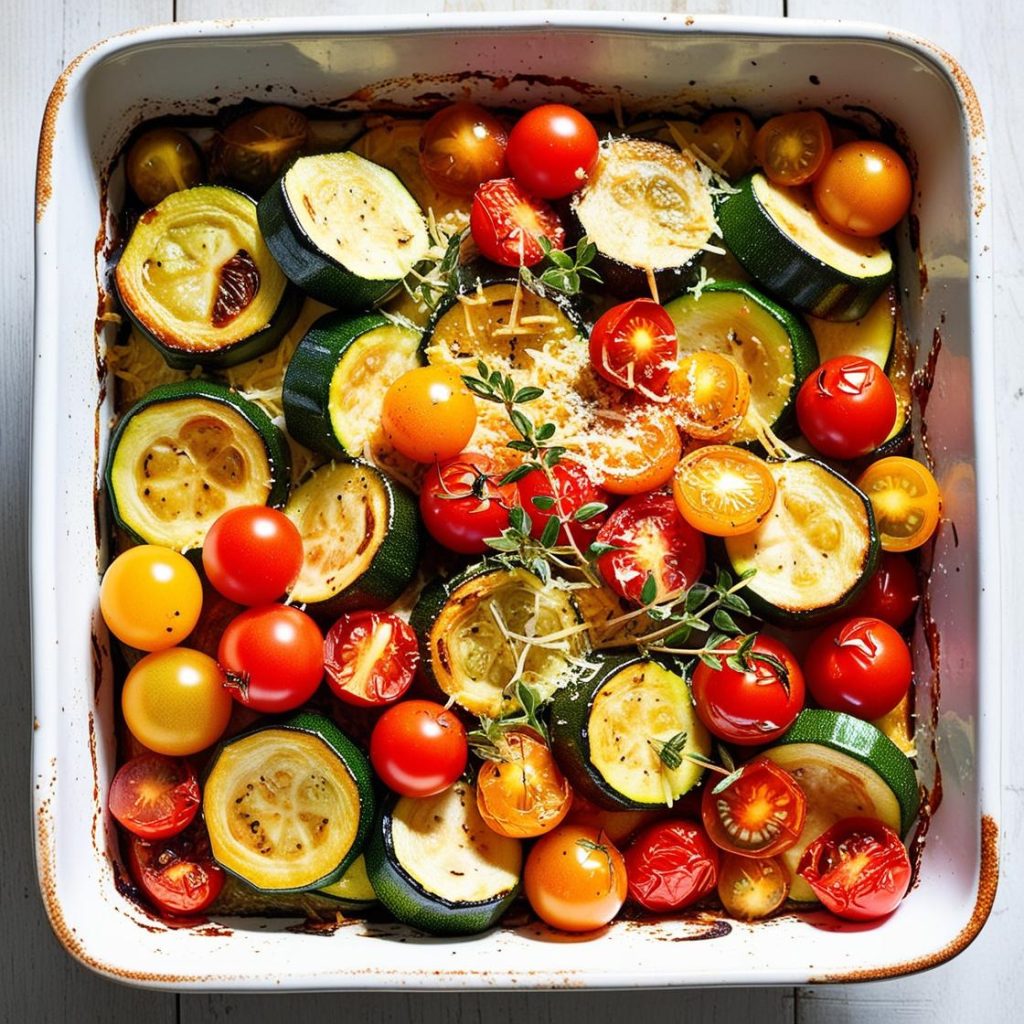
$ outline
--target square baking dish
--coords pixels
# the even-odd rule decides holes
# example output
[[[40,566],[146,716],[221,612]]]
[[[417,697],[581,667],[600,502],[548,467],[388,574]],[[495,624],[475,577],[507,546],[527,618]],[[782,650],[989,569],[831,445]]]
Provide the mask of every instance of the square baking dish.
[[[178,989],[515,988],[787,984],[894,976],[939,964],[964,949],[981,928],[992,905],[997,876],[1000,663],[989,221],[984,131],[974,92],[957,63],[927,43],[877,26],[787,20],[580,13],[509,14],[180,24],[135,32],[103,42],[72,63],[54,87],[42,128],[37,183],[35,381],[31,505],[32,608],[35,718],[33,803],[39,883],[53,928],[71,955],[103,974],[138,984]],[[920,881],[895,915],[873,926],[850,926],[814,912],[751,925],[701,915],[646,923],[618,922],[596,938],[578,942],[526,924],[463,940],[430,938],[399,927],[350,923],[329,937],[287,930],[291,922],[258,918],[222,920],[191,929],[169,929],[146,915],[118,889],[117,840],[103,807],[114,764],[113,681],[106,635],[96,617],[98,582],[106,551],[97,454],[105,446],[111,409],[102,354],[113,328],[97,316],[97,288],[104,280],[105,172],[130,130],[143,119],[166,114],[205,114],[243,98],[354,109],[417,107],[468,94],[485,103],[512,107],[559,99],[595,111],[689,112],[697,105],[737,105],[758,114],[811,105],[871,123],[879,116],[897,124],[918,168],[912,220],[898,247],[905,318],[921,355],[938,350],[926,432],[946,506],[936,548],[928,602],[940,642],[931,649],[919,626],[916,649],[920,764],[929,788],[940,769],[944,798],[929,824]]]

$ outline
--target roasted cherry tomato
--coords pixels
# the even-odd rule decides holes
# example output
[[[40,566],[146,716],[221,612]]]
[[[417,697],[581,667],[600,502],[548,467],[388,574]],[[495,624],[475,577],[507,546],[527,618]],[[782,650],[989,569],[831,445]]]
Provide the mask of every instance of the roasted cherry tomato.
[[[848,611],[849,615],[878,618],[894,627],[900,627],[910,619],[916,609],[919,598],[919,586],[917,576],[913,566],[905,555],[883,551],[878,569],[869,580],[858,598]]]
[[[424,366],[408,371],[392,384],[385,393],[382,412],[382,426],[387,437],[403,455],[420,462],[444,461],[456,457],[466,446],[475,429],[477,414],[475,400],[455,369],[443,366]]]
[[[609,495],[594,483],[581,464],[570,460],[563,460],[552,467],[551,474],[557,490],[557,497],[546,474],[541,470],[533,470],[518,481],[519,502],[531,518],[531,535],[540,538],[550,517],[556,515],[569,524],[560,527],[557,542],[560,546],[569,544],[569,535],[584,554],[608,518],[605,510],[598,511],[579,522],[572,517],[587,506],[608,505]]]
[[[798,840],[805,821],[806,797],[794,778],[786,771],[765,757],[759,757],[745,764],[733,781],[709,779],[703,792],[701,814],[709,836],[716,845],[727,852],[755,858],[770,857],[787,849]],[[725,788],[716,793],[715,789],[724,784]]]
[[[573,825],[563,825],[538,839],[528,855],[523,875],[525,893],[532,908],[542,920],[553,927],[570,932],[586,932],[602,927],[612,920],[624,904],[627,893],[627,872],[622,856],[607,836],[599,830]]]
[[[723,354],[707,351],[701,351],[684,356],[669,378],[667,387],[670,403],[680,429],[689,436],[701,440],[716,440],[727,439],[741,423],[749,407],[750,395],[750,379],[734,360]]]
[[[808,884],[825,907],[840,918],[857,921],[873,920],[891,913],[898,905],[908,890],[911,878],[911,867],[908,855],[899,836],[878,820],[867,818],[847,818],[836,823],[807,847],[796,870]]]
[[[309,615],[295,607],[276,604],[269,604],[248,609],[230,622],[222,637],[218,651],[218,661],[227,675],[232,696],[245,706],[264,713],[278,713],[294,709],[309,700],[320,684],[324,671],[324,641],[320,629]]]
[[[598,160],[599,144],[597,133],[588,119],[574,108],[560,104],[546,104],[534,108],[523,115],[513,128],[509,137],[507,158],[510,170],[518,182],[530,193],[545,199],[557,199],[571,194],[583,186]]]
[[[640,298],[613,307],[600,316],[590,333],[589,344],[591,363],[601,377],[625,389],[637,389],[659,395],[663,393],[675,364],[678,347],[676,330],[672,319],[662,306],[650,299]]]
[[[771,118],[762,125],[757,134],[755,142],[756,158],[769,180],[776,184],[790,186],[803,184],[813,180],[822,170],[832,152],[831,133],[826,119],[817,111],[801,111]]]
[[[771,510],[776,492],[775,482],[764,460],[746,450],[730,445],[709,445],[694,450],[684,457],[674,469],[673,494],[681,515],[690,525],[706,534],[723,537],[743,534],[755,530]]]
[[[572,791],[554,760],[550,750],[541,740],[527,732],[511,731],[501,737],[496,746],[494,759],[484,759],[478,774],[476,790],[478,808],[485,823],[495,832],[513,838],[530,838],[549,832],[564,820],[572,803]]]
[[[669,481],[682,453],[682,442],[673,416],[668,409],[653,402],[638,401],[625,407],[626,421],[613,421],[605,427],[607,441],[598,430],[583,444],[589,462],[600,475],[599,482],[610,493],[622,495],[640,494],[663,487]]]
[[[864,455],[876,448],[889,436],[896,419],[898,408],[894,389],[884,371],[875,363],[865,357],[848,355],[829,359],[809,375],[797,393],[796,412],[801,432],[815,449],[830,458],[851,459]]]
[[[596,539],[599,544],[614,545],[616,549],[598,556],[597,566],[605,582],[619,595],[631,601],[642,602],[645,585],[650,577],[655,581],[655,601],[659,602],[691,586],[703,572],[705,564],[705,544],[703,536],[682,518],[671,495],[655,493],[629,498],[616,510],[598,533]]]
[[[824,630],[811,645],[803,659],[807,686],[816,702],[828,710],[845,712],[869,720],[880,718],[895,707],[906,696],[912,681],[913,667],[909,648],[898,632],[890,625],[877,618],[858,617],[845,620]]]
[[[790,885],[789,874],[784,865],[776,858],[764,858],[758,859],[726,853],[722,857],[718,882],[718,895],[726,911],[735,919],[749,921],[766,917],[779,908],[788,896]]]
[[[541,261],[545,254],[538,239],[545,237],[553,248],[560,249],[564,246],[565,232],[558,214],[545,202],[528,194],[514,179],[504,178],[486,182],[477,189],[472,202],[470,224],[473,240],[482,254],[494,262],[507,266],[533,265]]]
[[[199,808],[201,797],[196,775],[185,761],[146,752],[123,764],[113,778],[108,796],[108,806],[112,815],[122,826],[135,835],[148,839],[162,839],[178,834],[193,821]]]
[[[492,114],[478,105],[467,102],[458,102],[437,112],[425,123],[420,140],[420,166],[431,185],[439,191],[455,195],[470,196],[482,182],[503,176],[505,172],[505,158],[508,136],[502,123]]]
[[[713,891],[717,883],[719,852],[709,840],[703,828],[689,821],[675,820],[655,823],[641,831],[625,853],[629,898],[645,908],[657,912],[676,911],[691,905]]]
[[[202,583],[193,565],[178,552],[156,545],[141,545],[127,550],[117,557],[106,570],[100,589],[100,610],[107,627],[121,642],[145,651],[163,650],[179,643],[189,635],[198,622],[202,608]]]
[[[202,550],[203,567],[208,579],[217,591],[230,600],[243,605],[265,604],[274,601],[287,592],[300,573],[303,561],[303,544],[301,535],[292,521],[283,512],[264,506],[242,506],[230,509],[218,518],[207,533]]]
[[[717,164],[728,178],[734,180],[748,173],[756,163],[754,150],[757,131],[751,118],[745,112],[732,110],[718,112],[711,115],[701,122],[695,141],[701,152]]]
[[[749,668],[745,671],[731,666],[724,660],[737,651],[739,641],[729,640],[715,650],[722,656],[721,667],[716,670],[701,661],[693,671],[692,692],[698,716],[712,734],[728,743],[755,745],[767,743],[783,735],[803,708],[805,699],[804,676],[793,654],[778,640],[759,634],[746,658]]]
[[[925,466],[913,459],[900,456],[892,456],[880,460],[870,465],[857,481],[857,486],[871,501],[883,551],[905,552],[920,547],[930,539],[940,521],[941,497],[936,480]]]
[[[186,135],[174,129],[160,128],[145,132],[130,146],[125,163],[127,180],[138,197],[147,206],[154,206],[170,194],[198,185],[202,178],[202,163],[196,147]]]
[[[204,750],[219,738],[227,726],[232,711],[232,700],[225,685],[226,679],[216,661],[200,652],[184,648],[174,648],[149,654],[140,660],[129,672],[122,691],[122,712],[129,731],[144,746],[155,752],[171,756],[186,756]]]
[[[482,554],[489,550],[485,539],[498,537],[509,524],[509,509],[519,503],[515,483],[500,485],[501,475],[493,475],[493,461],[485,455],[465,451],[457,458],[428,469],[421,488],[419,501],[422,520],[429,533],[440,543],[451,550],[464,554]]]
[[[438,703],[422,700],[406,700],[386,710],[374,727],[370,744],[370,758],[376,772],[389,788],[404,796],[423,797],[440,793],[457,780],[465,768],[468,756],[468,743],[465,729],[458,717]]]
[[[395,702],[407,692],[412,683],[420,658],[417,637],[407,622],[388,612],[364,610],[343,615],[333,624],[324,637],[324,666],[328,684],[335,695],[345,702],[360,707],[374,707]]]
[[[308,119],[300,111],[281,105],[271,105],[259,108],[234,120],[215,141],[216,162],[227,176],[239,184],[258,193],[267,188],[281,173],[288,162],[305,148],[309,137]]]
[[[148,840],[133,835],[128,842],[128,863],[132,876],[147,899],[162,914],[174,916],[193,916],[205,910],[216,900],[223,886],[225,872],[213,861],[206,829],[197,821],[189,829],[170,838],[158,840]]]
[[[912,181],[906,164],[896,151],[880,142],[857,140],[838,147],[831,155],[814,184],[814,201],[822,217],[838,230],[859,236],[873,237],[888,231],[898,223],[908,210],[912,195]]]

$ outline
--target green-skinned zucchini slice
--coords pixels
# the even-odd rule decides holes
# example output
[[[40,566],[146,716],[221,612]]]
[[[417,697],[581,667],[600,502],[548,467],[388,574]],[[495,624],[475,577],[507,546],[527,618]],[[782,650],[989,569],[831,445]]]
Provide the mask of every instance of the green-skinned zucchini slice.
[[[297,316],[302,302],[269,252],[257,223],[256,204],[242,193],[222,186],[204,185],[173,193],[141,216],[118,263],[115,278],[119,297],[128,317],[174,368],[197,366],[226,367],[260,355],[278,343]]]

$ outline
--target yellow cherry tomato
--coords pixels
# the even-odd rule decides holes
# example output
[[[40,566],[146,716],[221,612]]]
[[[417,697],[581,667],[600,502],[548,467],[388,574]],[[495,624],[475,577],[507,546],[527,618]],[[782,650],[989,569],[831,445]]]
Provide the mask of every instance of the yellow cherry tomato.
[[[789,893],[790,881],[788,871],[777,858],[765,858],[757,859],[726,853],[721,860],[717,885],[719,897],[727,912],[734,918],[747,921],[764,918],[780,907]]]
[[[700,351],[684,357],[669,379],[667,390],[680,429],[689,436],[703,440],[727,439],[739,425],[746,413],[750,399],[750,379],[734,360],[723,354],[707,351]]]
[[[221,670],[213,658],[185,647],[152,653],[141,659],[129,672],[122,693],[122,709],[128,729],[137,740],[150,750],[170,756],[187,756],[203,750],[216,742],[227,726],[234,705]]]
[[[162,650],[178,644],[188,636],[197,623],[202,607],[202,585],[197,571],[187,559],[176,551],[156,545],[140,545],[124,552],[113,561],[105,573],[100,590],[100,611],[111,632],[125,644],[146,651]]]
[[[935,479],[925,466],[913,459],[900,456],[892,456],[878,461],[869,466],[857,481],[857,486],[871,501],[883,551],[904,552],[920,547],[932,536],[939,522],[941,507],[941,495]]]
[[[669,481],[682,450],[682,442],[672,414],[662,406],[644,402],[635,404],[625,424],[614,423],[606,429],[610,437],[606,443],[599,438],[584,446],[585,453],[593,459],[598,483],[611,493],[621,495],[641,494],[659,488]]]
[[[395,381],[385,393],[381,422],[385,433],[397,450],[407,457],[420,462],[443,461],[456,456],[466,447],[475,428],[477,415],[475,400],[455,369],[438,366],[426,366],[410,370]]]
[[[202,164],[196,147],[188,137],[177,130],[162,128],[145,132],[133,143],[126,157],[126,175],[131,186],[141,201],[149,206],[155,205],[172,193],[197,185],[202,177]]]
[[[728,178],[737,179],[750,171],[755,163],[754,147],[757,131],[751,118],[743,111],[731,110],[714,113],[701,122],[699,133],[695,141],[703,153],[716,162]]]
[[[715,536],[733,536],[751,532],[761,523],[772,507],[776,491],[774,479],[764,461],[748,451],[729,445],[711,445],[691,451],[677,465],[673,480],[673,494],[681,515],[690,525],[704,533]]]

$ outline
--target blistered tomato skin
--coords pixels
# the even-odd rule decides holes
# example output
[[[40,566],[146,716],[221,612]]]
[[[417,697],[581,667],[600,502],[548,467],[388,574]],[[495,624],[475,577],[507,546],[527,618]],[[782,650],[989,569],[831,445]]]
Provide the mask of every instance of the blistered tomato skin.
[[[664,821],[651,826],[641,832],[625,852],[630,899],[646,909],[657,912],[676,911],[691,905],[716,889],[720,854],[701,826],[687,821]]]
[[[599,144],[597,133],[588,119],[574,108],[559,104],[547,104],[535,108],[524,114],[513,128],[509,137],[507,157],[510,171],[526,190],[544,199],[555,199],[570,195],[583,186],[598,160]]]
[[[144,894],[160,913],[177,917],[193,916],[204,912],[219,896],[225,880],[224,872],[213,860],[206,831],[199,821],[184,831],[168,839],[148,840],[133,835],[128,842],[128,864],[132,874]]]

